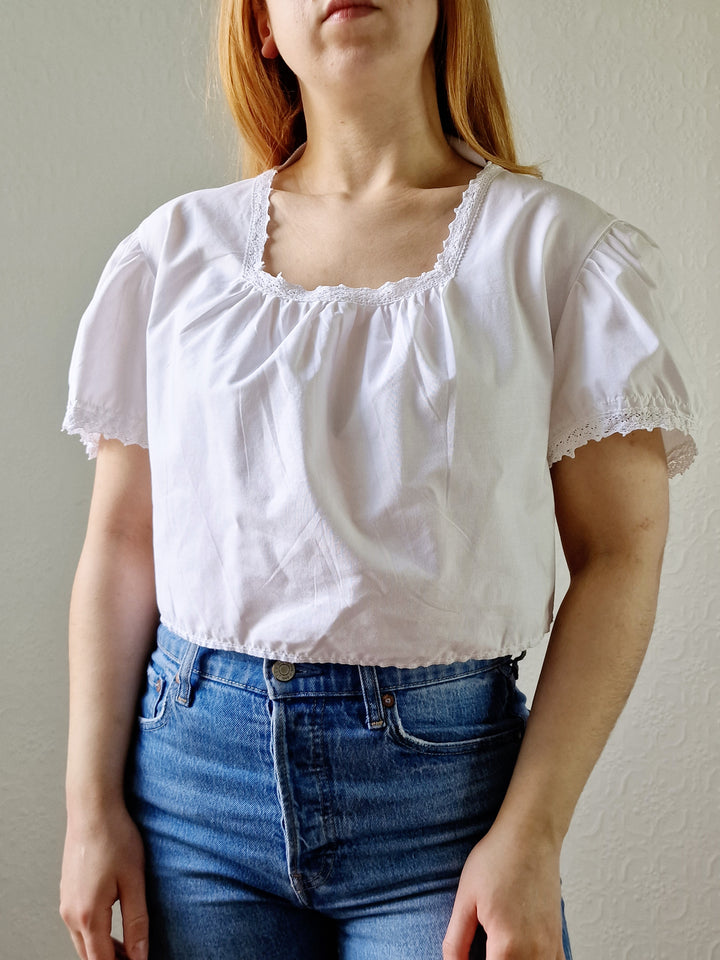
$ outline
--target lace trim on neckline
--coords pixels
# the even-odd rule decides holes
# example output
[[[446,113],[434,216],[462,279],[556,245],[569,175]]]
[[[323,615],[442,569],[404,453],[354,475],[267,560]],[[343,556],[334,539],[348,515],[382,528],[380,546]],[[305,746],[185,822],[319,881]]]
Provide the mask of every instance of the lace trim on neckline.
[[[552,465],[566,455],[573,459],[576,450],[591,441],[598,441],[616,433],[624,436],[636,430],[652,431],[659,428],[663,429],[669,479],[680,475],[688,469],[697,455],[697,447],[692,435],[696,427],[694,417],[689,413],[660,404],[655,400],[639,399],[625,401],[618,409],[611,410],[575,427],[550,442],[548,450],[548,464]]]
[[[454,209],[447,236],[432,268],[415,277],[408,277],[395,281],[387,281],[377,288],[348,286],[344,284],[332,285],[320,285],[312,289],[288,282],[281,274],[274,276],[265,271],[263,258],[268,239],[270,219],[270,192],[277,167],[256,176],[252,199],[251,222],[243,270],[245,278],[268,295],[292,301],[346,301],[371,304],[389,303],[424,291],[452,278],[466,250],[472,226],[481,208],[491,183],[501,168],[488,161],[466,186],[459,203]]]

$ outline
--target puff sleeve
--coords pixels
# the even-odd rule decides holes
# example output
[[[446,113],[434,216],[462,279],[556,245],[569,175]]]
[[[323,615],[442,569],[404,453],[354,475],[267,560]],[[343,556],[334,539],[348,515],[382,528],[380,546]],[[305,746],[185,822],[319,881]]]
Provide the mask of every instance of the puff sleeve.
[[[67,433],[79,435],[90,458],[96,457],[100,436],[147,447],[146,330],[153,295],[154,277],[140,244],[136,231],[118,245],[104,268],[93,297],[81,319],[70,366],[68,403],[62,427]]]
[[[599,440],[614,433],[626,434],[639,429],[662,429],[670,477],[685,471],[696,456],[695,434],[699,410],[691,364],[674,319],[677,313],[677,296],[660,249],[645,233],[623,221],[614,221],[604,232],[583,263],[572,286],[554,332],[554,374],[547,461],[552,464],[564,456],[573,457],[576,449],[591,440]]]

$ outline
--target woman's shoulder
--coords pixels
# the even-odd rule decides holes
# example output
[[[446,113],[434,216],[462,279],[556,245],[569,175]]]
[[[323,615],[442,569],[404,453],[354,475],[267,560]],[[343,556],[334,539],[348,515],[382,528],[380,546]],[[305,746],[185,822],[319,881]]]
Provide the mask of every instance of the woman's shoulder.
[[[576,191],[547,179],[506,169],[498,162],[488,162],[464,142],[452,136],[448,142],[458,154],[481,167],[475,181],[476,193],[485,212],[490,212],[491,216],[485,226],[495,226],[501,235],[504,227],[518,235],[518,224],[524,229],[535,227],[537,236],[542,235],[543,229],[575,229],[592,234],[594,230],[600,232],[616,219],[590,198]]]
[[[622,220],[585,195],[552,181],[500,169],[493,179],[486,196],[481,219],[482,229],[475,231],[475,242],[484,246],[484,254],[493,249],[502,268],[526,279],[534,277],[542,285],[551,304],[556,307],[564,301],[572,284],[594,250]]]
[[[573,189],[547,179],[516,173],[501,169],[495,178],[487,199],[488,204],[497,209],[502,208],[507,216],[527,229],[534,228],[538,236],[547,241],[548,236],[565,235],[576,243],[593,245],[609,226],[619,218],[606,210],[593,199]]]
[[[253,200],[258,176],[218,186],[193,190],[166,201],[146,216],[136,228],[135,234],[148,260],[156,266],[160,260],[174,257],[183,249],[199,252],[207,248],[211,257],[213,247],[218,245],[227,250],[244,248],[252,220]]]

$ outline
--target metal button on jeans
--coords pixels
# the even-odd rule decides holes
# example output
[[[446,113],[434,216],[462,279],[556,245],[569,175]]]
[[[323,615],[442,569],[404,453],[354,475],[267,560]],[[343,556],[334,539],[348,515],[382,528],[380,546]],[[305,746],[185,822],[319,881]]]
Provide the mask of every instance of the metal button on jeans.
[[[291,680],[295,674],[295,667],[292,663],[280,661],[275,661],[272,666],[272,672],[274,677],[279,681],[286,682]]]

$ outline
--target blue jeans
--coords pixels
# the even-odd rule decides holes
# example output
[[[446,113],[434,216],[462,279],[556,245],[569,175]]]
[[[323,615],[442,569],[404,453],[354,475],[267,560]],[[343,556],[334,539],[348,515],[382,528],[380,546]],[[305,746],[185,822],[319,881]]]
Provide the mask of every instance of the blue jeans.
[[[510,657],[412,669],[285,663],[195,646],[161,626],[150,662],[128,774],[128,803],[145,841],[152,960],[438,960],[464,859],[494,821],[512,773],[527,718],[524,695],[516,689],[514,664]],[[470,958],[484,958],[484,932],[479,928]]]

